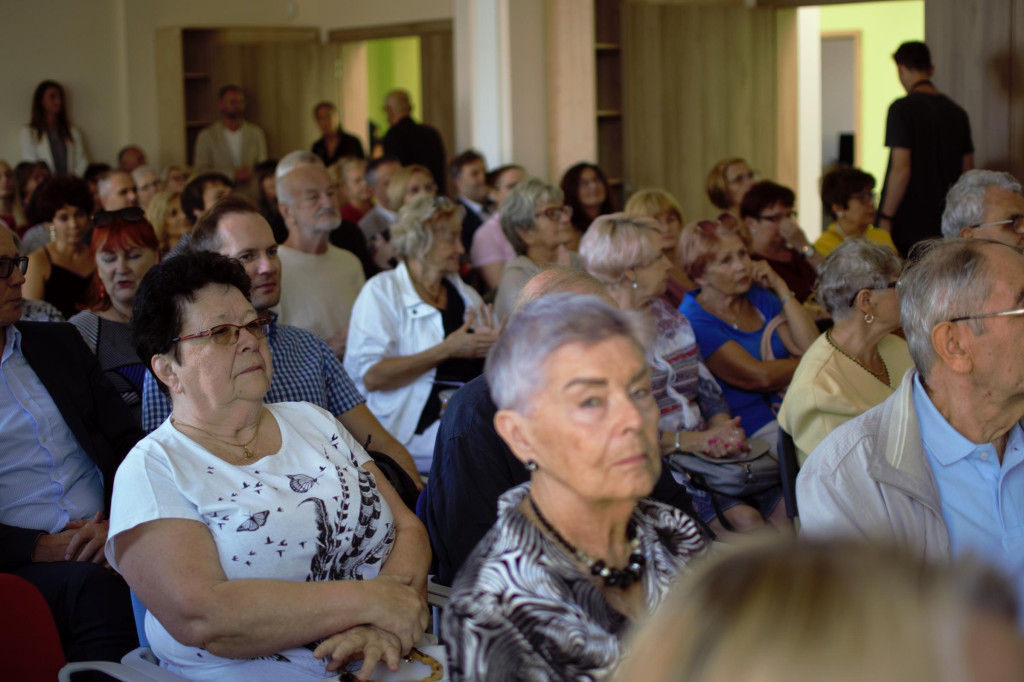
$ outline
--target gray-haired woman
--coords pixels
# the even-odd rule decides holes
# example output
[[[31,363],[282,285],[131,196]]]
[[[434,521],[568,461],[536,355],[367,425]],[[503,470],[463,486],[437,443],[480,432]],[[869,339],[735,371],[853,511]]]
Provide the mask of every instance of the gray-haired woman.
[[[460,257],[465,253],[461,240],[461,208],[444,197],[420,196],[404,206],[391,230],[391,242],[402,260],[397,268],[375,275],[362,288],[353,307],[344,364],[376,417],[409,451],[421,472],[429,472],[440,413],[440,391],[472,380],[483,371],[483,359],[499,335],[499,327],[489,307],[484,305],[479,295],[458,276]]]
[[[651,390],[651,371],[645,359],[638,319],[592,296],[556,293],[528,304],[512,320],[488,359],[487,377],[498,411],[493,421],[498,432],[531,474],[530,481],[507,491],[498,502],[498,520],[461,569],[444,615],[444,632],[451,651],[452,680],[587,680],[601,678],[613,669],[620,655],[621,640],[631,622],[650,613],[664,598],[672,581],[704,546],[694,521],[678,510],[648,498],[661,469],[657,405]]]
[[[808,453],[832,430],[888,398],[899,384],[903,375],[913,365],[905,340],[891,333],[899,327],[899,304],[895,288],[901,265],[896,255],[888,248],[858,238],[845,241],[826,258],[819,270],[818,298],[835,321],[835,325],[813,343],[802,358],[794,374],[778,417],[780,426],[795,439],[799,464],[803,463]]]
[[[518,255],[506,263],[495,299],[495,312],[498,317],[508,315],[512,310],[519,293],[527,281],[546,267],[552,265],[567,265],[581,267],[577,255],[568,251],[567,246],[575,237],[571,221],[572,209],[564,204],[564,195],[560,189],[539,179],[531,177],[518,184],[503,202],[500,219],[502,230]]]

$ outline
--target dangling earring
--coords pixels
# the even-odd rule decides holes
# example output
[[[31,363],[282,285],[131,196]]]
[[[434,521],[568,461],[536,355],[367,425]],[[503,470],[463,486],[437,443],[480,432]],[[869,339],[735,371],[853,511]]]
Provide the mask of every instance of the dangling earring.
[[[99,285],[99,297],[101,301],[107,298],[107,294],[105,290],[105,288],[102,282]]]
[[[864,315],[864,319],[867,324],[872,324],[875,318],[872,313],[867,313]]]
[[[49,236],[51,242],[56,241],[57,237],[57,228],[51,223],[49,227]]]
[[[529,460],[525,463],[525,467],[528,471],[533,472],[539,469],[537,463],[533,460]]]

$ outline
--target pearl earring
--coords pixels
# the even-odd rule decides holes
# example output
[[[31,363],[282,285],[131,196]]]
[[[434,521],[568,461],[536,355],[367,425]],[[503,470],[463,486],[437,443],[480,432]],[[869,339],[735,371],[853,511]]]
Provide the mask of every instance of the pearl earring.
[[[845,213],[842,211],[840,211],[836,214],[838,218],[840,218],[844,217]]]
[[[639,288],[638,282],[634,280],[631,284],[631,288],[635,290]]]
[[[539,468],[536,462],[532,460],[528,460],[525,464],[525,467],[528,471],[533,472]]]

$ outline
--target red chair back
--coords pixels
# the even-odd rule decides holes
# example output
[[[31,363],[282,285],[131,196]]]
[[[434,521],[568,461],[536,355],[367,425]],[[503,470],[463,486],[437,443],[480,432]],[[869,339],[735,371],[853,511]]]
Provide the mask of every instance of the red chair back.
[[[0,574],[0,626],[0,666],[4,679],[32,682],[53,682],[66,662],[58,632],[48,605],[41,593],[27,580],[11,574]]]

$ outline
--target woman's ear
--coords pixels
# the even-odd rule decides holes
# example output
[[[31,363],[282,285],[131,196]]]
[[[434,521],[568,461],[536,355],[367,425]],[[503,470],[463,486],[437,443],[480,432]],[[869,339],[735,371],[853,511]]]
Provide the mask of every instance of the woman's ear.
[[[832,203],[830,207],[832,214],[838,217],[842,215],[848,208],[837,203]]]
[[[521,241],[529,247],[534,243],[537,230],[535,229],[524,230],[520,229],[516,231]]]
[[[153,356],[151,363],[151,369],[156,379],[167,386],[170,393],[181,393],[181,383],[177,373],[177,366],[170,358],[168,354],[161,353]]]
[[[528,461],[536,459],[536,453],[532,445],[525,419],[521,414],[514,410],[506,409],[497,411],[494,418],[494,424],[496,431],[509,447],[515,457],[524,464]]]

